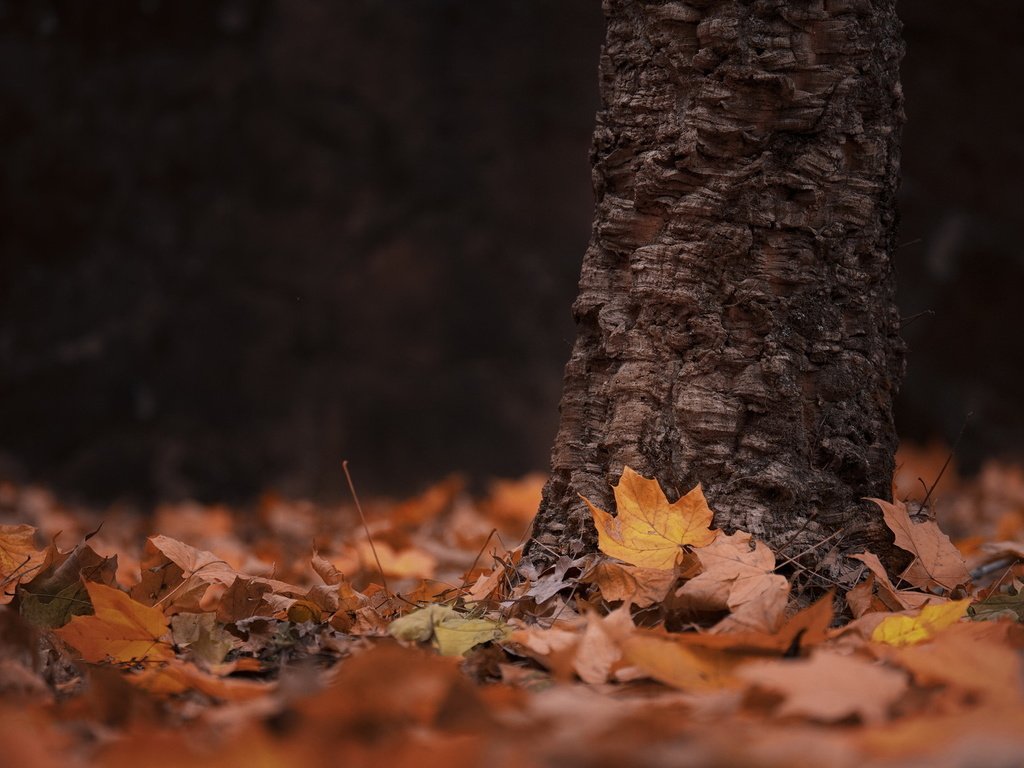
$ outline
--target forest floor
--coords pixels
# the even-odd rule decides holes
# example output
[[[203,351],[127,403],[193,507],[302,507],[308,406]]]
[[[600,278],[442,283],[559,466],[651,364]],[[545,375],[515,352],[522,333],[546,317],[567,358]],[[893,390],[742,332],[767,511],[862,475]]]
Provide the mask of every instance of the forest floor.
[[[473,499],[453,477],[410,500],[365,502],[363,520],[354,505],[328,507],[267,495],[254,511],[190,504],[162,506],[146,517],[121,508],[95,510],[66,507],[44,489],[0,484],[0,752],[9,766],[192,766],[489,766],[967,766],[1024,764],[1024,629],[1024,469],[994,463],[969,480],[944,472],[923,513],[917,506],[947,459],[941,449],[903,449],[894,483],[896,503],[880,505],[900,547],[914,558],[905,573],[888,575],[872,553],[862,553],[863,581],[795,613],[784,570],[799,567],[801,553],[774,553],[745,533],[718,531],[699,491],[669,505],[655,482],[627,473],[617,488],[618,518],[593,509],[603,551],[532,574],[519,566],[520,552],[544,478],[496,482],[487,496]]]

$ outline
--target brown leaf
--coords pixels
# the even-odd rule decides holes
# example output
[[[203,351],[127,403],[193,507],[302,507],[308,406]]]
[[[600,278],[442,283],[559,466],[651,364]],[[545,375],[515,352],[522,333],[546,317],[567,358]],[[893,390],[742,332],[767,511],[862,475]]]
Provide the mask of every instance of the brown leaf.
[[[881,508],[887,525],[894,532],[896,545],[914,555],[915,559],[902,574],[902,578],[920,588],[940,587],[951,590],[970,581],[970,575],[961,554],[933,520],[917,523],[911,520],[905,504],[898,501],[894,504],[878,499],[869,499]]]
[[[610,602],[627,602],[639,608],[644,608],[664,601],[678,577],[677,570],[669,570],[645,568],[605,560],[597,562],[590,570],[579,578],[581,582],[594,584],[598,587],[603,598]]]
[[[852,559],[859,560],[867,566],[874,578],[871,583],[876,587],[880,605],[875,606],[869,595],[864,593],[863,588],[861,592],[855,592],[847,597],[855,616],[859,617],[871,609],[897,611],[903,609],[916,609],[936,600],[935,595],[909,590],[899,590],[892,583],[883,565],[877,556],[869,552],[849,555]]]
[[[784,699],[777,712],[780,716],[795,715],[825,722],[835,722],[855,715],[868,724],[884,721],[890,708],[907,690],[906,675],[856,656],[844,656],[831,651],[817,650],[809,659],[751,662],[737,671],[737,676],[752,685],[781,694]]]
[[[17,586],[17,602],[20,613],[27,621],[37,627],[52,628],[64,626],[72,617],[89,613],[91,609],[88,594],[83,582],[94,582],[109,585],[114,583],[117,566],[117,557],[102,557],[85,540],[68,552],[61,552],[54,541],[49,545],[35,577]]]
[[[162,603],[166,608],[174,606],[183,611],[202,612],[200,601],[210,586],[216,584],[228,589],[239,575],[226,561],[211,552],[200,550],[164,535],[156,535],[147,540],[141,565],[142,575],[141,582],[130,591],[134,599],[150,604]]]
[[[272,610],[264,597],[273,590],[268,582],[241,577],[236,577],[222,596],[218,604],[216,613],[218,621],[225,623],[230,623],[260,615],[266,615]]]
[[[315,550],[311,559],[312,568],[324,581],[326,584],[335,585],[345,582],[346,578],[342,572],[338,570],[334,564],[322,556]]]
[[[789,584],[785,578],[774,573],[776,557],[762,542],[756,542],[748,533],[738,532],[731,535],[721,534],[707,546],[696,551],[705,571],[684,584],[676,593],[683,603],[699,610],[729,610],[731,614],[712,629],[717,632],[742,630],[749,631],[774,632],[782,623],[789,593]]]
[[[29,525],[1,525],[0,530],[0,605],[10,602],[14,595],[14,586],[34,575],[37,568],[42,562],[44,553],[35,546],[35,528]]]
[[[246,680],[228,679],[205,672],[192,664],[174,658],[164,664],[148,666],[139,672],[125,677],[131,684],[154,695],[166,696],[182,693],[189,690],[196,690],[214,699],[237,702],[253,700],[267,695],[275,689],[276,685]]]
[[[638,669],[651,678],[680,690],[698,692],[737,687],[738,682],[733,673],[743,659],[742,655],[719,648],[712,648],[677,642],[677,638],[669,635],[659,636],[654,633],[638,633],[623,640],[621,645],[624,661]]]
[[[908,670],[921,685],[943,684],[968,694],[980,695],[990,703],[1010,706],[1022,703],[1022,665],[1019,651],[997,638],[993,638],[985,625],[974,623],[965,623],[948,627],[930,642],[899,648],[880,650],[883,657]]]
[[[590,684],[598,684],[607,682],[622,656],[620,640],[626,637],[634,628],[630,613],[630,608],[627,604],[602,617],[592,613],[587,616],[587,624],[576,650],[573,666],[580,679]]]

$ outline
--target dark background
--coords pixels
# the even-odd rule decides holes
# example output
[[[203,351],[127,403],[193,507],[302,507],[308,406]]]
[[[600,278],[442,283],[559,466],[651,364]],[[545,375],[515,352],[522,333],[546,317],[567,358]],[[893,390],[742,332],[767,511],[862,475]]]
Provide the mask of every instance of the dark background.
[[[361,488],[369,492],[406,493],[455,469],[483,477],[544,469],[556,424],[561,375],[573,334],[569,311],[592,216],[588,157],[603,21],[598,0],[0,0],[0,471],[99,501],[120,496],[241,500],[271,486],[290,494],[331,497],[340,492],[339,459],[351,458]],[[1024,64],[1024,3],[991,1],[903,0],[908,45],[900,265],[902,313],[907,317],[931,310],[906,326],[911,361],[897,416],[903,436],[951,441],[972,411],[957,457],[969,470],[988,456],[1020,457],[1024,449],[1024,412],[1018,404],[1024,347],[1016,312],[1024,284],[1022,101],[1016,95]]]

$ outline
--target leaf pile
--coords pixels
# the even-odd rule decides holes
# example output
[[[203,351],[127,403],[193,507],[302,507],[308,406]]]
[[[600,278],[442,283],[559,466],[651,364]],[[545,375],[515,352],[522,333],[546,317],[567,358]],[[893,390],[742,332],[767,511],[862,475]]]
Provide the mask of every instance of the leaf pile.
[[[625,468],[615,491],[616,514],[590,506],[602,552],[574,559],[565,556],[539,574],[520,561],[520,547],[539,499],[541,478],[497,483],[485,499],[473,500],[454,478],[402,503],[376,502],[368,511],[370,541],[353,511],[267,496],[254,513],[187,504],[163,507],[150,516],[65,508],[38,488],[0,487],[0,726],[5,764],[32,766],[400,766],[695,765],[965,766],[1017,763],[1024,747],[1024,698],[1021,651],[1024,646],[1024,473],[1007,467],[986,470],[978,482],[949,485],[936,511],[963,540],[955,543],[911,504],[877,502],[898,544],[914,558],[903,574],[888,574],[873,552],[855,554],[864,576],[856,586],[797,611],[773,551],[745,532],[721,532],[699,487],[671,503],[656,482]]]

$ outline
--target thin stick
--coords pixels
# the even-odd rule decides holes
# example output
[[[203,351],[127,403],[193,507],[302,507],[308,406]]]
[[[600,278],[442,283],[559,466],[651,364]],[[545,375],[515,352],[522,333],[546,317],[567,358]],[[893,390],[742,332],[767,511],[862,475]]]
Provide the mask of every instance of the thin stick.
[[[475,568],[491,539],[497,532],[497,528],[492,528],[492,529],[484,543],[478,552],[472,564],[468,570],[459,589],[465,591],[468,587],[468,580],[469,576]]]
[[[969,412],[965,417],[958,434],[940,471],[921,504],[922,509],[926,508],[929,498],[945,472],[952,459],[956,449],[974,412]]]
[[[350,491],[359,515],[371,549],[380,573],[385,593],[391,596],[392,594],[388,586],[381,562],[373,541],[365,516],[362,509],[348,468],[348,460],[342,460],[342,468],[347,480]]]
[[[800,528],[796,530],[786,542],[779,547],[775,554],[780,554],[784,552],[809,525],[811,522],[815,521],[819,513],[815,510],[810,513]]]
[[[934,310],[928,309],[906,317],[902,317],[900,321],[900,328],[901,330],[922,317],[934,316],[936,313]]]

